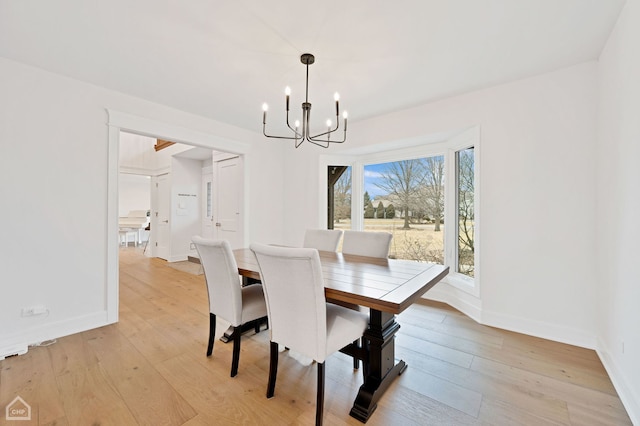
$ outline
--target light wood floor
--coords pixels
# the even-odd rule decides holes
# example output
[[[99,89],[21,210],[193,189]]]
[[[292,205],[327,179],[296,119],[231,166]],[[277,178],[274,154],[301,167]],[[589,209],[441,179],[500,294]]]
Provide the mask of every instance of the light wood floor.
[[[265,399],[268,365],[268,331],[244,335],[238,376],[230,379],[231,346],[216,342],[212,358],[205,357],[208,322],[208,309],[204,278],[167,267],[163,260],[142,258],[140,248],[128,247],[120,250],[120,323],[61,338],[52,346],[31,348],[27,354],[0,361],[0,425],[4,421],[4,407],[18,395],[32,406],[34,422],[6,422],[10,423],[50,425],[312,425],[315,411],[315,365],[303,365],[287,352],[281,354],[275,398]],[[631,423],[599,359],[593,351],[482,326],[444,304],[415,305],[399,316],[396,356],[408,362],[408,370],[396,380],[380,402],[368,425],[545,425],[623,425]],[[362,375],[353,371],[351,359],[338,353],[326,361],[325,425],[361,425],[348,414]]]

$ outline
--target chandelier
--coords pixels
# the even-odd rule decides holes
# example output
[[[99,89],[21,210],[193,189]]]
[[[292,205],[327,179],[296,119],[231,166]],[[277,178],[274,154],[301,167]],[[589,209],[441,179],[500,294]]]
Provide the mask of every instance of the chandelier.
[[[309,53],[303,53],[300,58],[302,64],[306,65],[306,85],[305,102],[302,103],[302,124],[297,119],[292,127],[289,121],[290,88],[286,87],[285,91],[286,99],[286,126],[293,132],[293,136],[280,136],[268,135],[266,132],[266,119],[268,108],[266,103],[263,104],[263,133],[265,137],[291,140],[295,140],[295,148],[297,148],[305,141],[327,149],[331,143],[342,143],[346,141],[347,121],[347,111],[343,112],[343,135],[341,140],[332,140],[331,135],[339,129],[339,119],[340,115],[339,108],[339,94],[335,93],[334,97],[336,112],[336,120],[334,128],[330,119],[326,121],[327,131],[314,135],[310,135],[310,120],[311,104],[308,99],[309,66],[315,62],[315,56]]]

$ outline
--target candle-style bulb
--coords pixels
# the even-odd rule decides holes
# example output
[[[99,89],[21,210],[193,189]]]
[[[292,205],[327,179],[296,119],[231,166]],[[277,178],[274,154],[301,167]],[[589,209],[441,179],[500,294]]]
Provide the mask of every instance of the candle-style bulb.
[[[339,99],[340,97],[338,92],[337,91],[334,95],[334,99],[336,102],[340,100]]]
[[[298,129],[300,125],[300,124],[299,120],[296,120],[294,124],[296,129]]]
[[[331,120],[327,120],[326,124],[328,128],[330,128],[332,123]]]
[[[290,95],[291,91],[289,86],[288,85],[285,89],[286,101],[286,110],[288,113],[289,109],[289,105]]]
[[[264,112],[268,111],[268,105],[267,103],[263,103],[262,108]]]
[[[343,118],[346,119],[348,118],[348,113],[349,112],[345,111],[343,113]]]

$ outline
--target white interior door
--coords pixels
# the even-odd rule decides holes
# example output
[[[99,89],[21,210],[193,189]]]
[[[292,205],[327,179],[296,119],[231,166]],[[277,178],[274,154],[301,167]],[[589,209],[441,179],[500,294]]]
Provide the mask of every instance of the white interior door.
[[[170,255],[171,227],[170,219],[171,207],[171,188],[169,174],[164,174],[157,177],[157,187],[156,236],[156,256],[163,259],[168,260]]]
[[[243,195],[243,183],[242,162],[240,157],[236,157],[229,159],[215,162],[216,178],[214,184],[215,191],[214,204],[215,233],[217,239],[227,239],[233,248],[240,248],[243,244],[243,235],[241,223],[241,203]]]
[[[202,200],[202,207],[203,211],[202,218],[203,218],[202,225],[202,234],[203,238],[214,239],[215,234],[213,210],[214,206],[213,197],[213,173],[203,173],[202,191],[203,195]]]

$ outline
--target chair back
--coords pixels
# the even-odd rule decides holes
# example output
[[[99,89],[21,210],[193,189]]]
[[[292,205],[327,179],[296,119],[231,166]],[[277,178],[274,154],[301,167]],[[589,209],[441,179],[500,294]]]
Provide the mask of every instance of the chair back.
[[[195,235],[192,240],[200,257],[207,285],[210,312],[228,321],[233,327],[241,325],[242,309],[242,295],[241,284],[237,264],[229,243],[225,240],[209,240]]]
[[[258,262],[267,308],[271,341],[287,347],[319,362],[323,362],[326,355],[326,302],[324,292],[324,283],[318,251],[312,248],[291,248],[277,247],[260,244],[251,244],[250,248],[255,254]]]
[[[340,240],[343,234],[342,230],[307,229],[305,233],[303,247],[308,248],[314,248],[321,251],[329,251],[333,252],[337,251]]]
[[[344,234],[342,253],[347,254],[371,257],[380,258],[386,258],[388,257],[392,236],[392,234],[385,232],[376,232],[356,231],[346,230]]]

